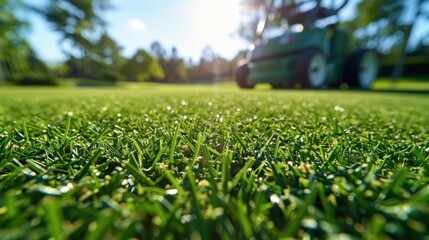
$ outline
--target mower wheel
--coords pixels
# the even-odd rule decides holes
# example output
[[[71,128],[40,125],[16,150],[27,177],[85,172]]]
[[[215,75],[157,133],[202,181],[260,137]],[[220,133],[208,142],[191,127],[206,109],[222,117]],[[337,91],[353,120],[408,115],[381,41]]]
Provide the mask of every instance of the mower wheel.
[[[294,84],[299,84],[305,88],[321,88],[327,86],[326,80],[328,68],[327,67],[327,61],[325,56],[320,50],[316,49],[311,49],[304,52],[298,56],[297,64],[295,69],[294,78]]]
[[[250,71],[247,63],[246,63],[237,67],[236,72],[236,81],[240,88],[245,88],[249,89],[254,87],[254,85],[248,83],[248,76]]]
[[[378,73],[379,65],[379,59],[377,54],[375,51],[367,49],[359,49],[351,54],[348,58],[345,66],[344,77],[344,81],[351,87],[357,87],[365,89],[369,89],[376,78]]]

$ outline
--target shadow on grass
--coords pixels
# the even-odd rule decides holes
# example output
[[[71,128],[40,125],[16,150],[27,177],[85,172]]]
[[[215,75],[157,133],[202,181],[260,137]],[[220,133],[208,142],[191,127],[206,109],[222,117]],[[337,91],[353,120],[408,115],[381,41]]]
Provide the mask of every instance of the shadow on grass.
[[[315,89],[304,89],[286,88],[282,89],[262,88],[258,88],[257,91],[269,92],[272,91],[279,92],[283,91],[296,92],[306,92],[311,91],[322,92],[331,93],[329,92],[336,93],[341,92],[346,93],[348,92],[353,93],[351,92],[360,93],[387,93],[404,94],[427,95],[429,95],[429,89],[420,89],[422,90],[416,89],[360,89],[356,88],[342,89],[337,88]],[[240,89],[243,91],[248,91],[250,92],[255,90],[253,89]]]
[[[372,92],[389,93],[397,93],[410,94],[414,94],[429,95],[429,90],[423,89],[425,90],[412,90],[394,89],[377,89],[373,90],[367,90],[365,91]]]

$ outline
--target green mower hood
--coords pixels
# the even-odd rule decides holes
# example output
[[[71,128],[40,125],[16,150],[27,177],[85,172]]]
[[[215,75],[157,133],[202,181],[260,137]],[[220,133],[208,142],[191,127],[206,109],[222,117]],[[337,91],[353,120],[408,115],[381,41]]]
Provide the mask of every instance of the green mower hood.
[[[329,45],[326,35],[328,34],[326,29],[313,28],[315,29],[307,29],[300,32],[295,32],[287,31],[283,34],[277,37],[262,41],[256,45],[250,53],[249,58],[250,62],[254,62],[264,60],[280,57],[285,55],[297,53],[304,50],[312,48],[316,48],[320,49],[325,53],[327,53]]]

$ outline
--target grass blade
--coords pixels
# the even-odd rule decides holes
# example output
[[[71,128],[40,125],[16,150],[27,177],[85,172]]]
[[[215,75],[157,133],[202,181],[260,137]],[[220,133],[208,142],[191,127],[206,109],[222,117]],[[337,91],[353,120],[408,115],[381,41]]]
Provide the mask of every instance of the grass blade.
[[[29,136],[27,128],[27,125],[25,119],[22,119],[22,124],[23,132],[25,139],[26,143],[27,143],[31,142],[29,140]]]
[[[136,168],[136,167],[129,163],[125,163],[123,166],[138,180],[144,184],[149,184],[147,185],[153,186],[156,184],[149,178],[140,170]]]
[[[49,198],[48,200],[44,201],[42,207],[44,211],[44,218],[47,223],[50,235],[53,239],[57,239],[60,240],[65,239],[64,230],[63,228],[64,224],[62,210],[62,208],[58,200],[57,200],[53,198]]]
[[[94,164],[99,158],[102,155],[103,151],[102,149],[98,149],[92,157],[84,166],[75,176],[73,180],[75,181],[79,181],[84,175],[88,174],[89,169],[91,165],[95,165]]]
[[[138,163],[138,167],[143,167],[143,152],[139,145],[135,139],[132,139],[133,146],[136,148],[137,152]]]
[[[299,209],[294,218],[289,221],[289,223],[286,227],[284,234],[285,237],[295,237],[298,230],[302,220],[308,212],[309,207],[312,205],[316,198],[319,191],[318,191],[317,187],[313,187],[310,191],[310,193],[306,198],[304,204],[301,206],[299,206]]]
[[[179,127],[176,127],[173,138],[171,143],[170,150],[170,154],[169,158],[170,166],[172,167],[174,164],[174,155],[177,143],[177,141],[179,133]]]

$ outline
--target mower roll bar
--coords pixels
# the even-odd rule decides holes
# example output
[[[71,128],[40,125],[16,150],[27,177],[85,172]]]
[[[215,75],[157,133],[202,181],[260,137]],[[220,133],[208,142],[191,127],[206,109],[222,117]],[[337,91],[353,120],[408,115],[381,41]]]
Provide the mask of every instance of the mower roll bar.
[[[274,0],[266,0],[265,18],[261,19],[257,26],[256,33],[257,38],[261,39],[270,15],[272,13],[278,13],[284,18],[288,20],[289,24],[302,24],[306,27],[311,26],[316,20],[321,19],[335,15],[343,8],[345,7],[349,0],[344,0],[342,4],[336,9],[329,9],[320,6],[322,0],[316,0],[316,6],[312,9],[305,12],[299,12],[298,10],[302,5],[315,0],[310,0],[302,1],[297,4],[293,0],[292,4],[288,5],[286,4],[286,0],[282,1],[281,7],[273,9],[274,5]]]
[[[336,9],[329,9],[321,6],[322,0],[316,0],[316,6],[312,9],[305,12],[300,12],[299,9],[302,5],[310,2],[314,2],[314,0],[301,1],[297,5],[295,1],[289,5],[286,4],[286,0],[282,0],[282,6],[275,10],[275,12],[278,12],[283,18],[287,19],[290,24],[302,24],[306,27],[310,26],[317,20],[325,18],[332,16],[337,15],[339,11],[345,7],[349,0],[344,0],[340,6]],[[272,4],[268,7],[272,8]]]

